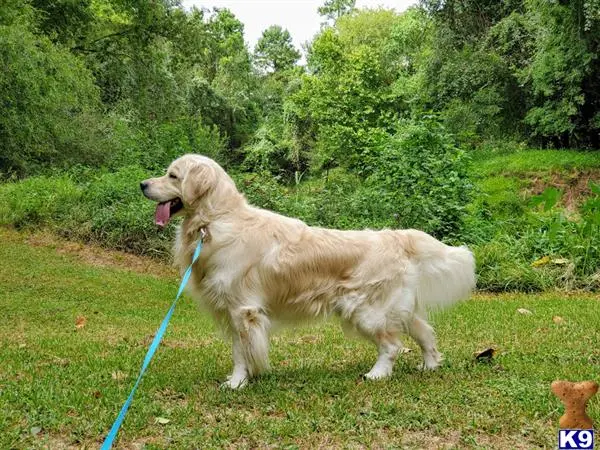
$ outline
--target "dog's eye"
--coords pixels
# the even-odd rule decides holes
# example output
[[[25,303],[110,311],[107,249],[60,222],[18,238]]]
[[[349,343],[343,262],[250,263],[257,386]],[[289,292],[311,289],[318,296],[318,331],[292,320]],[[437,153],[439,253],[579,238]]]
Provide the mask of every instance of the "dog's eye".
[[[175,175],[171,173],[168,174],[169,178],[176,179],[177,179],[179,178]]]

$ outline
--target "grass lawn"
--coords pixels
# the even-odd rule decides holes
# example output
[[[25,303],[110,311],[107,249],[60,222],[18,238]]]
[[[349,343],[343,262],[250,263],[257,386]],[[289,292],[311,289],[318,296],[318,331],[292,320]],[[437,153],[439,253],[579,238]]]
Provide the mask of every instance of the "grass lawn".
[[[231,368],[229,347],[217,337],[213,327],[186,297],[180,303],[162,345],[138,391],[119,437],[118,448],[220,448],[224,447],[351,448],[439,448],[551,448],[556,445],[556,425],[563,408],[548,388],[554,379],[584,380],[598,378],[600,371],[600,299],[596,296],[549,293],[541,295],[479,296],[432,318],[446,359],[444,366],[435,373],[422,373],[415,369],[421,357],[412,341],[405,341],[415,351],[401,356],[392,379],[384,382],[364,382],[359,378],[375,360],[375,349],[363,340],[346,340],[335,322],[281,332],[273,337],[272,372],[237,392],[218,388]],[[156,270],[136,264],[133,271],[66,251],[59,245],[32,245],[23,235],[0,229],[0,305],[3,319],[0,323],[0,448],[97,448],[129,393],[152,335],[176,293],[177,281],[171,272]],[[473,352],[490,347],[499,349],[493,363],[474,363]],[[600,395],[587,408],[593,419],[600,423]],[[85,317],[84,327],[76,328],[77,317]],[[518,307],[533,311],[531,315],[518,314]],[[562,316],[563,323],[554,323],[553,316]],[[164,424],[156,422],[159,417],[170,421]]]
[[[484,153],[474,155],[474,171],[481,176],[492,176],[500,174],[519,174],[557,171],[562,172],[572,170],[591,170],[600,169],[600,158],[596,152],[592,151],[562,150],[527,149],[506,154],[492,155]]]

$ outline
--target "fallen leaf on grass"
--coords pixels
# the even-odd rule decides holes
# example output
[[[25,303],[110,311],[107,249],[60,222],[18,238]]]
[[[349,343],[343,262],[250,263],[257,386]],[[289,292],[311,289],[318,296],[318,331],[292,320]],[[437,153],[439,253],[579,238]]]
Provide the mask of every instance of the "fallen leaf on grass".
[[[562,317],[558,316],[554,316],[553,319],[552,319],[555,324],[560,325],[565,323],[565,321]]]
[[[478,362],[486,362],[491,361],[496,351],[494,348],[489,348],[482,351],[478,352],[475,353],[475,360]]]
[[[155,424],[156,423],[163,425],[167,424],[171,421],[169,419],[161,417],[157,417],[155,420]]]
[[[533,267],[539,267],[548,264],[551,260],[552,259],[548,256],[543,256],[543,257],[535,261],[530,265]]]
[[[86,325],[87,319],[85,316],[78,316],[75,323],[75,328],[77,329],[81,329]]]
[[[569,263],[570,262],[569,259],[563,258],[555,258],[557,259],[552,259],[552,261],[551,262],[556,265],[564,265]]]
[[[114,380],[120,381],[125,379],[129,376],[128,375],[121,371],[118,370],[113,372],[112,373],[111,375]]]
[[[520,308],[516,310],[518,311],[517,312],[523,315],[529,315],[533,314],[532,311],[529,310],[524,308]]]

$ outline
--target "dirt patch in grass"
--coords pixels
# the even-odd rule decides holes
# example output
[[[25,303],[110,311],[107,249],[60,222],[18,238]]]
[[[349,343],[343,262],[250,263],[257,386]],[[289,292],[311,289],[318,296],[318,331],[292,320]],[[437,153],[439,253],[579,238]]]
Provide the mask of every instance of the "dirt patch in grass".
[[[470,448],[505,449],[526,450],[541,447],[519,435],[515,436],[504,434],[489,435],[480,433],[465,435],[458,431],[451,432],[446,434],[435,434],[431,432],[415,431],[407,431],[402,433],[402,447],[408,449],[441,449]]]
[[[72,439],[56,434],[47,434],[43,432],[36,437],[32,439],[33,448],[38,448],[50,450],[78,450],[84,448],[90,448],[94,446],[92,442],[88,442],[85,444],[81,442],[75,444]]]
[[[295,443],[301,448],[316,448],[339,449],[345,448],[358,449],[376,449],[399,448],[414,450],[434,450],[464,448],[480,448],[504,450],[505,449],[526,450],[543,447],[543,446],[520,435],[500,434],[489,435],[481,433],[463,433],[457,430],[445,433],[438,433],[434,431],[410,430],[403,430],[383,428],[373,436],[368,444],[361,442],[352,442],[338,436],[327,433],[313,434]]]
[[[562,173],[556,172],[541,176],[533,176],[530,187],[526,189],[527,196],[540,195],[547,187],[554,187],[558,189],[562,192],[560,203],[570,211],[575,211],[584,200],[591,195],[590,182],[600,183],[600,171],[596,170],[590,170],[580,171],[576,170],[567,173],[563,172]]]
[[[151,258],[135,255],[120,251],[107,249],[96,245],[65,240],[48,231],[22,232],[7,228],[0,228],[0,240],[25,243],[34,247],[42,247],[54,249],[59,254],[72,256],[89,265],[97,267],[115,267],[138,273],[149,274],[161,278],[178,276],[175,268]]]

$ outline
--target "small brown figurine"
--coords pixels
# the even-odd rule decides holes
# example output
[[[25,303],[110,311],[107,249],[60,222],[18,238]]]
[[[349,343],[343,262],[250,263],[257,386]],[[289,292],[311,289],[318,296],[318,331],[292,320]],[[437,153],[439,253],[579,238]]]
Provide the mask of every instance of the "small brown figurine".
[[[566,381],[554,381],[551,385],[551,390],[561,401],[564,405],[565,409],[565,413],[559,420],[559,425],[561,429],[593,429],[593,424],[591,419],[586,413],[586,408],[588,400],[595,395],[599,388],[598,382],[591,381],[587,381],[575,383]]]

